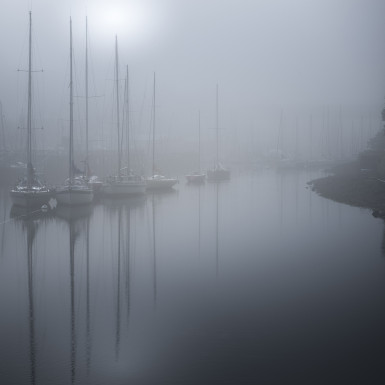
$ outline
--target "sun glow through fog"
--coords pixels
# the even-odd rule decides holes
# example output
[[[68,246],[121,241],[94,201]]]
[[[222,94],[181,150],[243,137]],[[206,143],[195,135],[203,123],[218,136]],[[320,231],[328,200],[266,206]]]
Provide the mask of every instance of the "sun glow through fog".
[[[100,3],[88,10],[90,19],[97,28],[97,32],[99,37],[111,38],[111,36],[118,35],[119,39],[128,39],[132,44],[137,44],[148,38],[153,32],[156,26],[154,10],[147,7],[143,4],[139,3],[119,2],[113,2],[109,3]]]

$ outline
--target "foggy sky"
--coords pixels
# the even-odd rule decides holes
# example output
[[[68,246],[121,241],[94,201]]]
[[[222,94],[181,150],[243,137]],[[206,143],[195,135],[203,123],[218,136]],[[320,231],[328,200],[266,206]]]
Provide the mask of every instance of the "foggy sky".
[[[34,73],[34,125],[44,127],[44,134],[38,132],[46,146],[55,145],[68,134],[69,98],[69,18],[72,17],[75,61],[75,129],[79,141],[84,141],[84,74],[85,19],[88,15],[89,45],[90,95],[99,97],[90,99],[90,114],[91,140],[99,144],[114,128],[113,96],[114,58],[114,38],[118,35],[122,88],[125,68],[128,64],[130,75],[131,119],[138,136],[147,137],[150,125],[153,72],[157,77],[157,129],[163,136],[177,138],[197,138],[197,111],[201,111],[202,136],[212,137],[215,124],[215,86],[219,84],[219,124],[229,138],[236,136],[247,141],[251,134],[256,138],[273,137],[279,123],[280,111],[284,111],[287,125],[293,126],[295,117],[299,119],[301,127],[305,127],[311,113],[316,125],[326,105],[335,113],[342,108],[345,119],[353,112],[358,117],[379,116],[385,93],[385,22],[385,1],[379,0],[174,0],[109,1],[3,0],[0,16],[0,41],[1,47],[0,96],[7,125],[15,130],[26,121],[26,74],[16,69],[27,69],[28,41],[28,11],[32,11],[33,24],[34,70],[44,69],[43,73]],[[108,6],[119,8],[128,18],[129,4],[141,6],[142,22],[135,28],[105,25],[101,11]]]

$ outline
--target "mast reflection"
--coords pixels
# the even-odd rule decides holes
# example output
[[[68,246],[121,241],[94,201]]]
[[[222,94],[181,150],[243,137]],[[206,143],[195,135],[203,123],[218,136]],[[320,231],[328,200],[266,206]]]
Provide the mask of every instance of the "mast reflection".
[[[153,235],[153,290],[154,306],[156,309],[157,297],[157,274],[156,253],[156,220],[155,207],[156,209],[154,195],[152,195],[152,223],[153,227],[152,231]]]
[[[119,361],[121,342],[122,308],[122,290],[125,291],[127,298],[127,325],[129,324],[130,308],[130,254],[131,210],[144,205],[147,197],[140,195],[131,197],[118,199],[104,199],[104,206],[109,216],[111,216],[111,224],[114,220],[113,216],[116,215],[117,226],[116,233],[116,242],[117,246],[116,253],[117,262],[116,273],[116,297],[114,300],[116,308],[115,323],[115,361]],[[125,244],[126,246],[126,259],[123,258]],[[124,213],[126,213],[126,228],[124,225]],[[125,287],[122,288],[122,279],[125,280]],[[124,265],[126,263],[126,268]]]
[[[218,278],[219,272],[219,189],[220,183],[215,183],[216,197],[216,275]]]
[[[36,359],[37,345],[35,331],[35,315],[34,292],[34,276],[33,272],[34,266],[33,249],[33,245],[39,224],[43,219],[51,216],[51,212],[45,212],[41,209],[30,210],[30,209],[13,206],[10,213],[10,218],[14,219],[17,222],[21,223],[23,231],[26,232],[27,248],[27,264],[28,286],[28,316],[29,338],[29,350],[30,372],[30,381],[31,385],[36,385]]]
[[[76,379],[76,368],[77,346],[76,321],[75,304],[75,247],[76,241],[81,231],[81,225],[88,222],[89,217],[92,211],[92,206],[88,205],[77,207],[69,207],[59,206],[56,210],[56,216],[68,223],[69,228],[70,260],[70,290],[71,304],[70,327],[71,331],[70,346],[70,356],[71,378],[71,384],[74,384]],[[89,309],[88,310],[87,317],[89,317]],[[89,295],[87,299],[89,301]],[[86,305],[89,307],[89,303]],[[89,322],[89,318],[86,319]],[[89,329],[89,324],[88,325],[88,331]]]
[[[87,376],[90,372],[91,360],[91,339],[90,316],[90,271],[89,240],[90,221],[90,217],[87,217],[86,226],[86,358]]]
[[[117,256],[118,260],[117,269],[117,287],[116,310],[116,332],[115,349],[115,353],[116,361],[120,360],[119,359],[120,337],[120,323],[121,319],[120,312],[121,314],[120,305],[121,302],[120,297],[120,289],[121,267],[121,239],[122,211],[122,207],[119,207],[118,212],[118,226],[117,243],[118,247]]]

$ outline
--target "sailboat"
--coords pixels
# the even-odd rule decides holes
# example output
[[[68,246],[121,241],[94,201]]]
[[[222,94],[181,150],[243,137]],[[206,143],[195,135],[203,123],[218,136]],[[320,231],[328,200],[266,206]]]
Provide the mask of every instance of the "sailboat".
[[[147,183],[147,190],[164,190],[171,189],[179,181],[175,178],[168,178],[160,174],[156,174],[155,159],[155,101],[155,93],[156,87],[155,78],[155,74],[154,72],[153,89],[153,125],[152,156],[152,176],[146,179]]]
[[[88,91],[88,22],[86,17],[86,38],[85,61],[85,89],[86,111],[86,155],[84,163],[85,163],[85,170],[83,175],[75,177],[76,180],[80,178],[84,180],[92,189],[95,194],[101,191],[103,183],[98,176],[92,174],[89,165],[89,138],[88,134],[89,132],[88,98],[89,100]]]
[[[118,159],[117,172],[117,176],[110,176],[107,180],[102,189],[104,194],[112,196],[124,196],[138,194],[144,194],[146,190],[146,183],[144,179],[139,176],[131,175],[127,166],[128,173],[123,176],[121,164],[122,153],[121,146],[121,131],[119,117],[119,90],[118,81],[119,77],[118,54],[118,49],[117,36],[115,39],[115,67],[116,97],[117,119],[118,148],[117,155]],[[129,135],[128,131],[126,135]],[[128,153],[129,149],[127,149]]]
[[[35,206],[41,206],[49,201],[52,195],[53,191],[43,183],[39,179],[32,164],[32,19],[31,12],[29,12],[29,54],[28,77],[28,101],[27,124],[27,161],[26,176],[21,179],[10,191],[11,198],[14,205],[26,207]]]
[[[73,133],[73,70],[72,47],[72,20],[70,17],[70,121],[69,132],[70,136],[69,145],[69,177],[65,182],[65,184],[56,190],[56,198],[59,204],[70,205],[78,205],[89,204],[92,202],[94,194],[92,190],[82,178],[75,178],[74,165]]]
[[[218,107],[218,86],[217,84],[216,91],[216,162],[213,167],[212,169],[207,170],[207,177],[209,181],[220,181],[230,179],[230,171],[223,166],[219,161],[219,138]]]
[[[199,150],[198,148],[199,160],[198,159],[199,164],[198,171],[196,171],[190,174],[186,175],[186,180],[187,178],[188,183],[204,183],[206,176],[205,174],[201,173],[201,158],[200,147],[201,149],[200,142],[200,112],[199,114],[198,123],[199,121],[198,128],[199,126],[198,135],[199,139],[198,140],[199,146],[198,144]]]

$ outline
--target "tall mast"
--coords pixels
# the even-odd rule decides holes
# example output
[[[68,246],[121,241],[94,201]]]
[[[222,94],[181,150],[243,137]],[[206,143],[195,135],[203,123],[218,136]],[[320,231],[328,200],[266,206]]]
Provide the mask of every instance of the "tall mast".
[[[342,108],[340,104],[339,111],[339,141],[340,147],[339,152],[340,158],[343,158],[343,129],[342,112]]]
[[[200,174],[201,168],[201,141],[200,137],[201,133],[200,114],[200,112],[199,110],[198,117],[198,170]]]
[[[313,158],[313,118],[311,113],[310,118],[310,123],[309,121],[310,130],[310,159],[312,162]]]
[[[216,86],[216,162],[218,165],[219,161],[219,108],[218,103],[219,105],[218,98],[218,83]]]
[[[299,129],[298,116],[296,116],[295,136],[296,141],[295,142],[295,156],[297,160],[299,156],[299,142],[298,144],[299,138]]]
[[[119,110],[119,89],[118,85],[119,81],[118,64],[118,48],[117,37],[116,35],[115,44],[115,63],[116,67],[115,71],[116,75],[116,97],[117,105],[116,103],[117,109],[117,123],[118,143],[118,172],[117,174],[120,180],[121,174],[121,154],[120,135],[120,131]]]
[[[88,164],[89,150],[88,141],[89,143],[88,134],[88,21],[86,16],[86,40],[85,61],[85,79],[86,109],[86,156],[85,160],[86,172],[87,177],[88,175]]]
[[[31,187],[32,181],[33,168],[32,163],[32,99],[32,40],[32,23],[31,12],[29,12],[29,53],[28,76],[28,102],[27,125],[27,183],[28,187]]]
[[[129,175],[130,171],[130,123],[129,102],[129,79],[128,64],[126,67],[126,106],[127,134],[127,175]]]
[[[156,87],[156,82],[155,73],[154,71],[153,86],[153,140],[152,159],[152,173],[153,177],[155,174],[155,126],[156,128],[155,121],[156,123],[155,114],[155,107],[156,97],[155,93]]]
[[[1,132],[0,131],[1,138],[0,136],[1,147],[0,151],[5,151],[7,147],[6,144],[5,135],[4,118],[2,104],[0,100],[0,126]]]
[[[73,69],[72,46],[72,20],[70,17],[70,129],[69,152],[69,178],[70,186],[73,182],[74,174],[73,165],[74,167],[73,150]]]
[[[277,150],[276,152],[280,159],[282,158],[282,134],[283,116],[283,109],[281,109],[279,125],[277,139]]]

